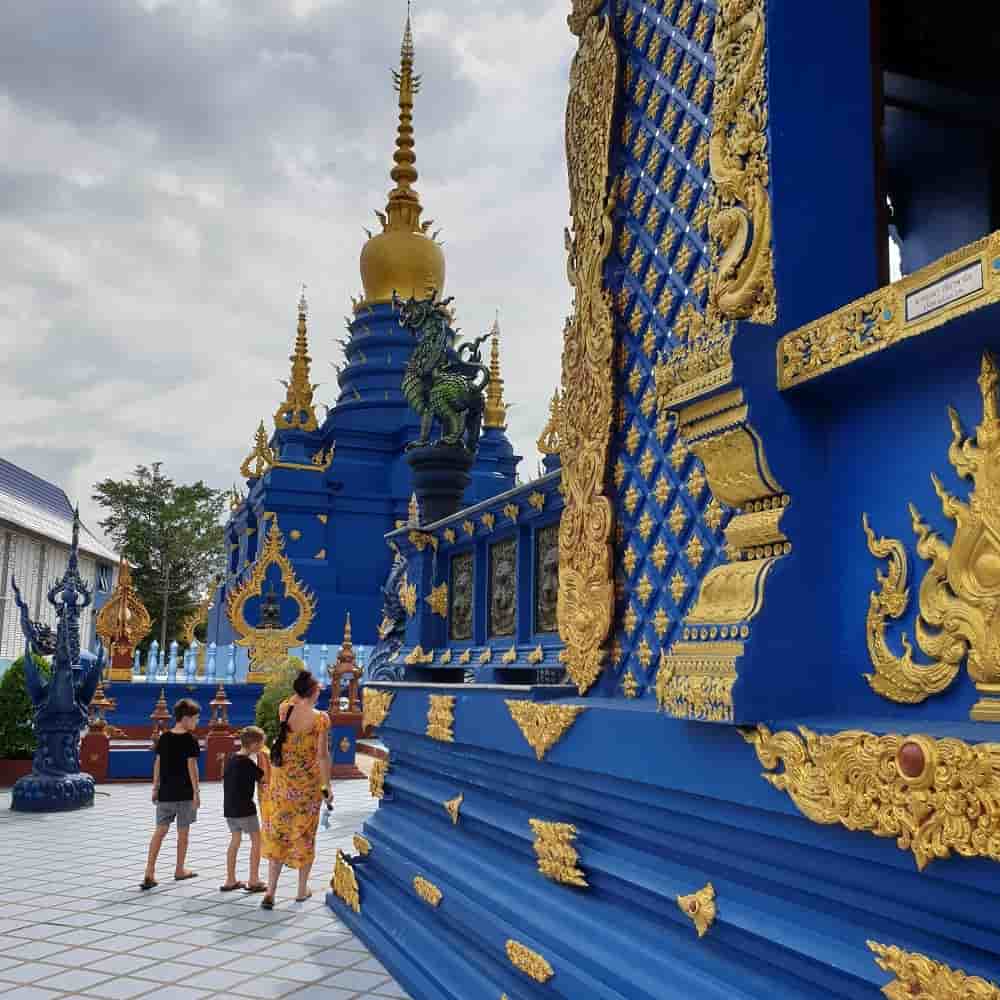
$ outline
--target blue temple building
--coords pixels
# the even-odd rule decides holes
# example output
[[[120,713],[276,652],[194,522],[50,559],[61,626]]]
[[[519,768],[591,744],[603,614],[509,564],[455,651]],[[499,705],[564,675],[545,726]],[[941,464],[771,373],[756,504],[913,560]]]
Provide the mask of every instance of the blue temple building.
[[[363,246],[360,263],[364,295],[354,302],[343,345],[345,363],[338,371],[339,395],[324,419],[319,417],[312,384],[305,297],[299,301],[298,322],[285,399],[258,429],[253,449],[241,469],[247,488],[234,492],[232,515],[226,527],[229,570],[216,595],[208,625],[208,641],[223,645],[234,638],[225,610],[229,595],[252,570],[262,537],[272,522],[278,525],[295,574],[316,598],[316,612],[303,639],[312,646],[339,644],[347,612],[351,614],[356,643],[373,645],[382,615],[382,585],[393,559],[382,538],[408,517],[414,482],[403,449],[417,434],[420,422],[402,395],[401,380],[413,347],[413,335],[401,326],[391,303],[394,291],[402,298],[445,291],[445,257],[428,221],[421,222],[422,207],[417,193],[412,110],[420,79],[413,74],[414,42],[408,21],[395,80],[399,96],[399,126],[391,178],[394,182],[385,211],[376,213],[383,228]],[[494,326],[491,347],[492,380],[481,440],[466,499],[474,503],[514,488],[518,459],[506,434],[499,361],[499,325]]]
[[[411,521],[387,533],[386,635],[365,690],[365,718],[389,749],[370,779],[381,806],[337,860],[327,901],[416,1000],[744,998],[1000,998],[1000,443],[1000,247],[994,123],[980,121],[995,86],[982,67],[995,64],[996,44],[929,2],[814,5],[785,0],[573,0],[568,26],[577,39],[565,120],[574,312],[564,332],[562,388],[547,439],[558,444],[559,468],[429,525]],[[890,282],[890,238],[899,252],[901,274]]]

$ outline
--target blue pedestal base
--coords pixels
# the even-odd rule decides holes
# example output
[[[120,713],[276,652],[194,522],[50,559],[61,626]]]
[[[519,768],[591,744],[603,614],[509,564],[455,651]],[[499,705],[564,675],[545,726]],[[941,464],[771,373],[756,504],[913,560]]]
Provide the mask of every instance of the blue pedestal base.
[[[461,507],[464,494],[471,481],[471,470],[476,457],[463,446],[453,446],[437,444],[414,448],[407,453],[406,460],[412,469],[414,488],[419,504],[422,524],[431,524],[454,513]]]
[[[86,773],[55,775],[41,775],[32,773],[19,779],[13,787],[11,809],[24,812],[51,812],[72,811],[94,805],[95,785],[93,777]]]

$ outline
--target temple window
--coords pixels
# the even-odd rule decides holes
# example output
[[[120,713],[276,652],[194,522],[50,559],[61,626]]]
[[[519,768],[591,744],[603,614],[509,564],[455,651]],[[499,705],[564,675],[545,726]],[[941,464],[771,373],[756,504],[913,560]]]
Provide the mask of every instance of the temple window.
[[[557,632],[558,563],[559,559],[558,544],[559,523],[557,522],[539,529],[535,536],[535,598],[534,631],[538,633]]]
[[[875,97],[881,120],[878,174],[880,205],[884,205],[881,245],[883,280],[908,274],[1000,228],[1000,124],[994,98],[1000,91],[996,68],[1000,47],[1000,34],[989,18],[976,18],[972,27],[967,17],[945,15],[940,4],[929,0],[875,0],[873,50],[876,54]],[[898,247],[899,272],[893,266],[894,244]]]
[[[471,550],[452,556],[450,567],[449,604],[449,638],[454,641],[471,641],[473,634],[473,606],[474,560]]]
[[[514,634],[516,625],[517,593],[517,540],[509,537],[490,546],[489,633],[491,637],[509,636]]]

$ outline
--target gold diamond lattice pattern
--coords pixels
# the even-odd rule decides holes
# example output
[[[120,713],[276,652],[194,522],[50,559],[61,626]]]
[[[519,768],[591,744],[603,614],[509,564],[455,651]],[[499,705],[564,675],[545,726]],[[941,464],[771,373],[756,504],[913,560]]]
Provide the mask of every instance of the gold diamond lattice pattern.
[[[653,370],[659,355],[675,347],[671,325],[686,302],[704,311],[711,265],[707,231],[709,198],[708,147],[714,74],[711,46],[717,5],[697,0],[614,0],[613,12],[623,60],[624,116],[612,150],[613,181],[617,186],[614,252],[608,274],[616,312],[616,384],[618,407],[613,427],[612,458],[619,530],[616,534],[616,627],[602,693],[623,698],[623,679],[631,671],[642,697],[652,697],[651,665],[658,662],[660,649],[671,646],[708,570],[725,558],[722,531],[731,513],[710,495],[699,461],[678,442],[673,422],[656,411]]]

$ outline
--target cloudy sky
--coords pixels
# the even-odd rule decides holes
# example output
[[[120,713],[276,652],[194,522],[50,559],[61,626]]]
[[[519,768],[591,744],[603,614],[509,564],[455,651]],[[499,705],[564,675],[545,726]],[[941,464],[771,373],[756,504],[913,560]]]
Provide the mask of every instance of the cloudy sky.
[[[397,64],[405,0],[4,0],[0,7],[0,372],[6,421],[0,455],[64,486],[95,524],[90,486],[101,477],[124,477],[138,464],[160,460],[174,479],[231,486],[257,423],[282,399],[300,282],[308,284],[311,350],[320,401],[333,403],[344,317],[360,287],[358,256],[373,209],[384,209],[397,118],[389,68]],[[569,306],[562,238],[567,202],[562,126],[568,68],[574,47],[561,0],[421,0],[413,8],[417,69],[425,79],[415,110],[418,186],[427,217],[443,228],[449,280],[463,332],[484,331],[499,308],[511,437],[524,459],[522,477],[535,474],[537,439],[558,372],[562,323]]]

